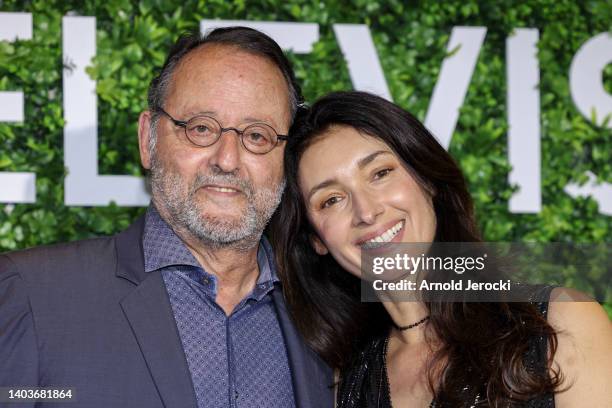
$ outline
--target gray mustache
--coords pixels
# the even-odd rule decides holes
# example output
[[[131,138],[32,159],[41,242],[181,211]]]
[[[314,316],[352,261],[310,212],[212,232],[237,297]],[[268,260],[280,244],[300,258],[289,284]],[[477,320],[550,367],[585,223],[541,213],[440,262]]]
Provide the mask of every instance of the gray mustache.
[[[193,193],[198,189],[206,185],[213,184],[220,184],[229,187],[241,190],[243,192],[249,197],[253,197],[253,188],[250,182],[230,173],[221,173],[219,174],[208,175],[202,174],[197,174],[193,184],[192,193]]]

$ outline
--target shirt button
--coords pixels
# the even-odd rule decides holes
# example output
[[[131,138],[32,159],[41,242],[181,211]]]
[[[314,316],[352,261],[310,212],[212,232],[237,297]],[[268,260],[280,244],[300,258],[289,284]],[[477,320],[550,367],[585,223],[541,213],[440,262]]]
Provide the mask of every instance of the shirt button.
[[[201,283],[204,285],[208,285],[209,283],[209,279],[207,277],[203,277],[201,280]]]

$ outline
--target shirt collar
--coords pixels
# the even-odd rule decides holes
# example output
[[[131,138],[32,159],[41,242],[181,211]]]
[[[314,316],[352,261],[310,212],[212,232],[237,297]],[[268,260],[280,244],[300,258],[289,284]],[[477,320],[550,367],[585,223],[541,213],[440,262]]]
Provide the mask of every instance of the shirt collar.
[[[170,266],[181,265],[187,265],[197,267],[201,267],[198,262],[182,241],[167,223],[161,217],[154,205],[150,205],[146,213],[143,241],[145,272],[150,272]]]
[[[213,275],[205,271],[186,246],[160,214],[152,203],[148,208],[146,214],[143,241],[145,272],[150,272],[171,266],[181,265],[194,267],[199,269],[197,275],[203,274],[212,279],[217,280]],[[276,269],[274,255],[270,243],[263,235],[258,246],[257,260],[260,272],[256,284],[255,293],[260,289],[267,289],[266,293],[279,280]]]

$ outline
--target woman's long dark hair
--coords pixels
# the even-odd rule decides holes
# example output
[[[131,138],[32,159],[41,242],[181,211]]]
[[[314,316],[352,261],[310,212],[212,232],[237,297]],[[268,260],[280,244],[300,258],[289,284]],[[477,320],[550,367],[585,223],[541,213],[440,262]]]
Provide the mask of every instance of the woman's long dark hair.
[[[347,369],[357,355],[369,341],[388,332],[392,323],[381,303],[360,303],[360,280],[340,267],[331,255],[319,256],[311,247],[311,237],[315,234],[307,219],[305,206],[298,185],[298,166],[303,153],[333,125],[345,125],[385,142],[399,157],[424,190],[432,193],[433,205],[437,220],[436,242],[473,242],[481,241],[473,213],[473,204],[462,173],[455,161],[419,121],[401,108],[377,96],[362,92],[336,92],[321,98],[310,109],[300,112],[291,132],[285,153],[285,171],[287,185],[281,205],[270,224],[269,233],[278,257],[279,270],[286,299],[295,323],[307,342],[327,363],[341,371]],[[460,392],[465,385],[480,387],[486,383],[486,396],[490,406],[506,406],[554,391],[562,381],[560,373],[549,376],[546,369],[534,370],[524,358],[530,341],[535,336],[547,337],[550,365],[557,346],[556,333],[531,303],[456,303],[431,301],[425,304],[430,313],[429,334],[442,341],[441,347],[435,351],[427,366],[429,385],[437,399],[451,406],[461,406]]]

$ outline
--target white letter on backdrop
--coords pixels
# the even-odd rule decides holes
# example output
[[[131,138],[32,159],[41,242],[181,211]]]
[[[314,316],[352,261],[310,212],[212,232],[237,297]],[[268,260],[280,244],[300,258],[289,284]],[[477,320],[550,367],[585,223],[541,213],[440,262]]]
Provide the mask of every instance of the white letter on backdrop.
[[[383,70],[380,63],[377,52],[370,33],[369,27],[363,24],[334,24],[333,28],[341,50],[347,63],[349,73],[353,86],[357,90],[370,92],[392,101],[391,95],[387,85]]]
[[[459,110],[462,105],[487,31],[486,27],[458,27],[453,28],[446,51],[453,54],[447,56],[443,61],[438,79],[433,91],[425,121],[425,125],[439,141],[442,146],[448,149],[459,115]]]
[[[95,81],[86,74],[85,69],[91,62],[96,53],[96,17],[75,17],[67,16],[62,19],[63,30],[62,34],[64,67],[63,76],[64,116],[66,123],[64,130],[64,162],[68,172],[64,183],[65,204],[71,206],[106,206],[113,200],[120,206],[146,206],[150,200],[142,177],[125,175],[98,175],[97,100]]]
[[[0,172],[0,202],[5,203],[32,203],[36,201],[36,174],[28,172]],[[0,41],[29,40],[32,38],[32,13],[2,12],[0,15]],[[6,92],[0,92],[0,122],[23,122],[24,118],[24,97],[23,92],[19,91]]]
[[[319,27],[317,23],[283,22],[270,22],[239,20],[213,20],[205,19],[200,21],[200,29],[201,33],[205,33],[211,29],[220,27],[239,26],[243,26],[255,29],[265,33],[278,43],[281,48],[285,50],[290,50],[298,54],[304,54],[312,52],[312,46],[319,38]]]
[[[509,182],[518,185],[519,189],[509,200],[509,210],[513,213],[537,213],[541,211],[541,163],[540,140],[540,104],[539,81],[539,65],[537,55],[537,45],[539,38],[539,33],[537,29],[516,29],[506,40],[507,94],[509,132],[508,133],[508,149],[509,161],[512,167],[509,177]]]
[[[607,127],[612,129],[612,95],[606,92],[603,83],[603,69],[612,62],[612,36],[608,33],[602,33],[595,36],[582,45],[574,57],[570,69],[570,91],[575,104],[582,115],[590,121],[593,112],[595,115],[596,125],[601,126],[607,116],[608,118]],[[597,183],[595,175],[591,172],[587,172],[588,181],[586,185],[582,186],[572,183],[565,187],[565,191],[573,197],[582,196],[590,196],[598,202],[600,213],[612,216],[612,183],[603,182]]]
[[[584,43],[573,58],[570,69],[570,91],[575,104],[582,115],[590,121],[594,111],[597,121],[596,125],[601,125],[605,116],[611,115],[606,127],[612,128],[612,95],[606,92],[603,82],[603,69],[612,62],[612,36],[608,33],[601,33]]]

